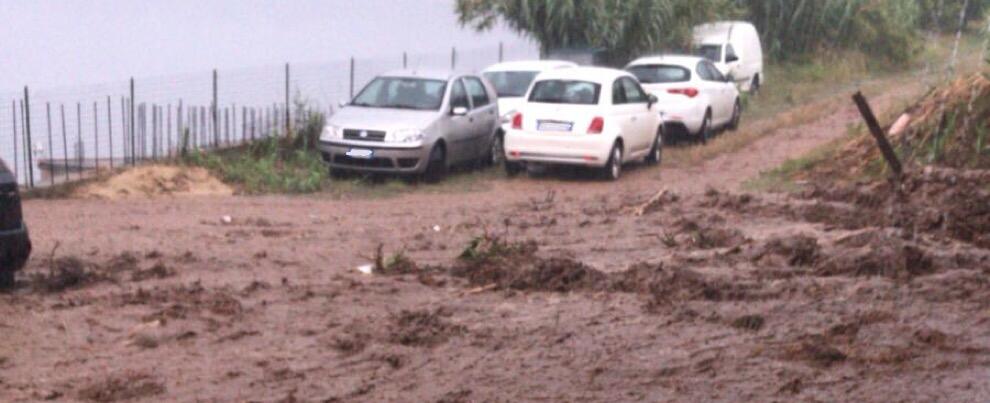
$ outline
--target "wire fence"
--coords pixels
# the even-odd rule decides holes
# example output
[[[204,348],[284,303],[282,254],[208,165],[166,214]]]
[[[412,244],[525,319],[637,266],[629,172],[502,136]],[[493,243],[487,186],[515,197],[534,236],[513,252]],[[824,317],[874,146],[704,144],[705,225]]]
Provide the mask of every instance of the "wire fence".
[[[445,69],[474,72],[499,61],[539,58],[535,46],[521,43],[463,50],[454,48],[444,52],[411,54],[404,53],[389,57],[343,59],[325,63],[306,63],[138,78],[94,85],[40,89],[24,87],[23,91],[0,93],[0,155],[22,185],[29,187],[48,186],[82,178],[102,170],[176,157],[183,150],[210,150],[241,145],[252,141],[283,135],[315,112],[332,114],[334,104],[350,99],[369,81],[379,74],[398,69]]]

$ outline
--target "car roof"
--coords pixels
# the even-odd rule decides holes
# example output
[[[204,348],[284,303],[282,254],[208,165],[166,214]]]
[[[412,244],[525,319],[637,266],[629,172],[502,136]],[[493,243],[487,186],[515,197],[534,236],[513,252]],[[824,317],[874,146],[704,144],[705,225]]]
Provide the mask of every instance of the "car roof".
[[[634,77],[626,71],[611,68],[593,67],[574,67],[576,68],[559,69],[544,71],[537,76],[537,80],[548,80],[552,79],[588,81],[602,83],[609,83],[620,77],[627,76]]]
[[[398,77],[417,78],[442,80],[446,81],[452,78],[470,74],[450,70],[436,69],[400,69],[387,72],[378,76],[385,77]]]
[[[658,55],[641,57],[629,63],[626,68],[641,65],[666,64],[673,65],[678,65],[692,69],[705,58],[699,56],[668,54],[663,55]]]
[[[552,60],[528,60],[526,61],[516,61],[497,63],[486,68],[483,72],[514,71],[542,71],[561,68],[575,67],[579,66],[576,63],[568,61]]]

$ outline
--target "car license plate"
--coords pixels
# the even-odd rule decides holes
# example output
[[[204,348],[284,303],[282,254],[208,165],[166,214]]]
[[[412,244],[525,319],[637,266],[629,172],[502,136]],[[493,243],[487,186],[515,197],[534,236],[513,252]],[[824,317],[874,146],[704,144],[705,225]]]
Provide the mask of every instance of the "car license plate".
[[[573,124],[574,123],[570,122],[559,121],[545,120],[538,121],[537,129],[540,131],[567,132],[571,132]]]
[[[367,149],[360,149],[352,148],[345,154],[348,156],[353,158],[366,159],[371,159],[373,156],[373,150]]]

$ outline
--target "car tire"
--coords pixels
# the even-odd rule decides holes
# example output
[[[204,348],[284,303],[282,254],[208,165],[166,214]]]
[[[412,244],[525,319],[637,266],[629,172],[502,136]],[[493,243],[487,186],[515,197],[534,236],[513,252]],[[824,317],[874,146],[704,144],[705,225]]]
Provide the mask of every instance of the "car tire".
[[[430,153],[427,167],[423,175],[424,181],[431,183],[435,183],[443,180],[447,173],[447,163],[445,150],[442,145],[435,145]]]
[[[609,154],[609,158],[606,164],[602,169],[602,173],[606,180],[613,181],[618,180],[621,175],[622,169],[622,154],[623,156],[622,148],[619,143],[613,144],[613,146]]]
[[[645,161],[647,165],[657,165],[661,162],[662,158],[662,152],[664,137],[662,128],[658,128],[657,133],[650,151],[646,157]]]
[[[713,134],[712,119],[710,110],[706,112],[706,113],[701,127],[697,136],[697,140],[702,144],[706,144],[708,140],[712,138]]]
[[[486,156],[486,164],[492,166],[499,166],[505,162],[504,142],[503,133],[497,132],[493,139],[490,147]]]
[[[727,126],[728,130],[734,131],[738,129],[740,124],[741,118],[741,104],[738,99],[735,101],[732,118]]]
[[[522,164],[517,162],[505,161],[504,166],[505,172],[508,177],[514,177],[520,174],[525,168]]]
[[[12,288],[15,284],[15,271],[9,270],[0,271],[0,289],[7,289]]]

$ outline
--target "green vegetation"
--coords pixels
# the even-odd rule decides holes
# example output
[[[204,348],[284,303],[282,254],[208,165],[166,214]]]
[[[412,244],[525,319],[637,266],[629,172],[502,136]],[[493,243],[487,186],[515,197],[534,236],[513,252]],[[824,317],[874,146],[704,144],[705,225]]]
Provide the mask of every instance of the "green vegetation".
[[[823,51],[844,49],[857,50],[892,63],[908,61],[921,47],[923,30],[953,32],[960,27],[960,9],[969,1],[965,22],[980,20],[990,7],[990,0],[623,0],[456,0],[456,11],[462,24],[480,30],[489,29],[500,21],[516,31],[530,36],[540,44],[543,51],[557,48],[578,47],[603,48],[610,51],[613,64],[620,65],[639,54],[672,49],[685,49],[690,42],[690,28],[696,24],[723,19],[739,19],[753,22],[763,37],[764,46],[773,59],[788,60]]]
[[[308,193],[322,190],[327,179],[327,171],[318,153],[313,146],[323,127],[324,119],[321,114],[314,114],[301,128],[288,136],[277,136],[261,140],[245,146],[219,151],[202,152],[197,150],[186,152],[181,162],[207,168],[217,175],[225,182],[237,185],[246,193]]]

